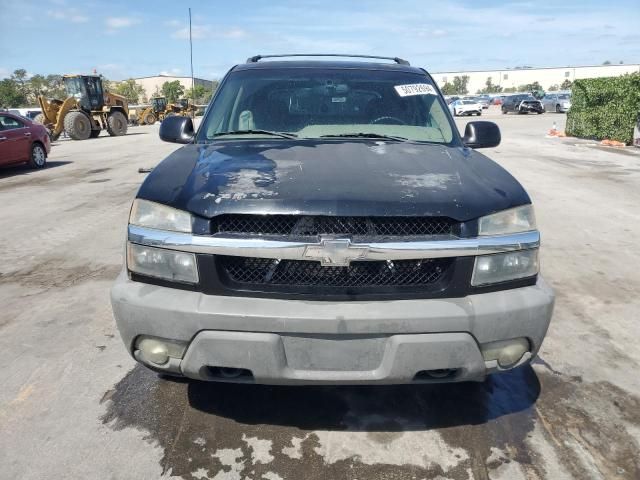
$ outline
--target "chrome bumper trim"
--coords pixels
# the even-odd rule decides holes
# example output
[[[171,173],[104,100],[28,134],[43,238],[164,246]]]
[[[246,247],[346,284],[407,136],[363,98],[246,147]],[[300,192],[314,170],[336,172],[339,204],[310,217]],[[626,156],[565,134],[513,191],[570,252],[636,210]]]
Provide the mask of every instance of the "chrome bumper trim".
[[[340,254],[347,261],[362,260],[392,260],[472,256],[492,254],[540,247],[540,235],[538,231],[513,234],[468,238],[426,240],[401,242],[347,243]],[[213,237],[164,231],[129,225],[128,230],[128,241],[138,244],[194,253],[296,260],[315,260],[309,252],[315,249],[320,252],[325,248],[326,238],[316,242],[289,242],[257,238]]]

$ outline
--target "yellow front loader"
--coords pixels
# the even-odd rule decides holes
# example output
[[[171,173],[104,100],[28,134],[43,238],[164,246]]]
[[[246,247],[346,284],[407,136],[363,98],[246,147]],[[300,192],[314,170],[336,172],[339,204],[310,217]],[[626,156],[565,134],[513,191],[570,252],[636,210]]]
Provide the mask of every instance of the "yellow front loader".
[[[137,123],[140,125],[147,125],[154,124],[157,120],[162,121],[166,117],[174,115],[190,116],[193,118],[197,109],[194,105],[190,104],[187,99],[182,99],[174,104],[168,104],[165,97],[156,96],[151,98],[150,103],[151,105],[141,110],[137,116]]]
[[[49,131],[52,140],[57,140],[63,131],[71,138],[75,140],[81,140],[97,137],[104,128],[112,136],[118,136],[125,135],[127,131],[128,103],[125,97],[103,90],[102,77],[95,75],[64,75],[63,79],[67,95],[66,100],[50,99],[41,96],[37,98],[43,112],[33,120],[46,126]]]

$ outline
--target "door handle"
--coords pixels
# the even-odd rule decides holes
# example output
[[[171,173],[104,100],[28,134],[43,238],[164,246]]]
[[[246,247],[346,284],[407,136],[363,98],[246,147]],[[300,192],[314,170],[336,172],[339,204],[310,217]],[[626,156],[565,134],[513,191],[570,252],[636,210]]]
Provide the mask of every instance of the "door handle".
[[[4,141],[7,140],[7,137],[0,137],[0,141]]]
[[[30,133],[26,132],[28,133],[24,133],[25,138],[26,137],[30,137],[31,135],[31,133]]]

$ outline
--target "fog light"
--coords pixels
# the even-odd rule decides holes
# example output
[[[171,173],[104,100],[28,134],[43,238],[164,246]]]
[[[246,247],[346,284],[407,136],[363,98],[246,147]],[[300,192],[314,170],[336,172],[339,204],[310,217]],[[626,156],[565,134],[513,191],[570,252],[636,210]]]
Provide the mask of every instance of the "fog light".
[[[508,368],[516,365],[527,351],[529,351],[529,341],[525,338],[519,338],[515,339],[488,343],[481,346],[482,354],[485,361],[491,361],[496,360],[501,368]]]
[[[135,349],[139,350],[143,361],[161,366],[166,364],[170,358],[176,358],[181,359],[186,348],[186,342],[182,342],[157,338],[143,336],[138,339]]]

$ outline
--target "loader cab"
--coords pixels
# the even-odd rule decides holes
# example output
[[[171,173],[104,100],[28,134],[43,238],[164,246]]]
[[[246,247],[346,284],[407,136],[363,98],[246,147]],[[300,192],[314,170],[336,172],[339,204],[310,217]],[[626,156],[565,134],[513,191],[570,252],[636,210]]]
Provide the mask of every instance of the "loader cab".
[[[152,97],[150,103],[151,101],[151,106],[154,112],[159,113],[159,112],[163,112],[166,110],[167,106],[167,101],[165,97]]]
[[[65,76],[63,78],[67,95],[76,98],[79,102],[83,110],[90,111],[101,110],[104,105],[104,93],[102,84],[102,80],[100,76]]]

